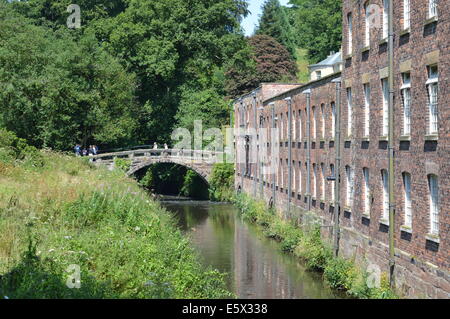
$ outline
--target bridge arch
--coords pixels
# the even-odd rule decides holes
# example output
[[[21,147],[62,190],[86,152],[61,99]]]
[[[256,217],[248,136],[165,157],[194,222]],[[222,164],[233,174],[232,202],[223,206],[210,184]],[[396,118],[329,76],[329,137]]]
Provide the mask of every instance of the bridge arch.
[[[205,182],[209,186],[209,178],[210,173],[208,169],[199,164],[187,162],[181,159],[169,158],[164,159],[157,159],[159,160],[151,159],[147,160],[139,163],[131,167],[127,173],[128,177],[133,175],[139,171],[146,168],[158,163],[167,164],[174,164],[178,165],[183,166],[192,170],[198,174]]]

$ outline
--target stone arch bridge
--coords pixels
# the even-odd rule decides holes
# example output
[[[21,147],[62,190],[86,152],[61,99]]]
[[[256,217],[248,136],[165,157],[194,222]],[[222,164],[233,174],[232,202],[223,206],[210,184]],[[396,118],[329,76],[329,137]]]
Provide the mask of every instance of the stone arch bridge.
[[[111,171],[115,166],[115,159],[118,158],[129,160],[131,164],[130,168],[127,173],[128,176],[131,176],[140,170],[151,165],[158,163],[171,163],[184,166],[193,170],[207,182],[208,182],[211,174],[213,165],[216,163],[223,163],[225,153],[212,151],[196,150],[162,149],[142,149],[138,150],[120,152],[108,153],[97,155],[92,157],[96,165],[106,165]]]

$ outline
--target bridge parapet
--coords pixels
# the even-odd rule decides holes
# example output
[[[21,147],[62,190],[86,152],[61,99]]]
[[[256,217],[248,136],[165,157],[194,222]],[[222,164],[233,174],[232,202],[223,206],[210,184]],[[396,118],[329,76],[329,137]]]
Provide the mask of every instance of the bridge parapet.
[[[194,170],[207,181],[211,173],[213,164],[223,162],[225,153],[212,151],[198,150],[172,149],[142,149],[136,150],[101,154],[91,157],[97,165],[106,165],[110,170],[114,169],[114,163],[116,158],[125,159],[131,161],[131,167],[127,174],[132,175],[141,169],[156,163],[171,163],[185,166]]]

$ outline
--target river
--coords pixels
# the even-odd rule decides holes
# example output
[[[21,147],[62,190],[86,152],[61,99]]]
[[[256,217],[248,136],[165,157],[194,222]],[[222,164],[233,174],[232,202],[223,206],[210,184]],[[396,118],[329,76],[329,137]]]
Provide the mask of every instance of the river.
[[[329,288],[324,284],[320,274],[306,270],[304,266],[295,256],[281,252],[279,244],[272,240],[265,238],[260,229],[241,220],[234,205],[207,202],[187,201],[162,201],[163,205],[176,216],[180,228],[189,237],[201,256],[202,262],[206,265],[227,273],[227,284],[229,289],[242,299],[319,299],[342,298],[339,294]]]

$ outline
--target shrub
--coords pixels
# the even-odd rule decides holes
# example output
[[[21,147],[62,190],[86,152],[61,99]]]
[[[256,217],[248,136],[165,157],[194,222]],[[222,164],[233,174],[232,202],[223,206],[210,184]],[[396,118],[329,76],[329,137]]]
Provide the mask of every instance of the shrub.
[[[347,290],[351,289],[354,282],[356,278],[356,270],[352,262],[341,258],[331,258],[326,264],[324,271],[324,278],[326,281],[332,288],[342,290]]]
[[[213,166],[209,182],[210,188],[210,199],[214,201],[231,201],[234,193],[234,188],[233,190],[234,182],[234,165],[227,163],[217,163]]]
[[[315,270],[322,271],[324,270],[329,259],[333,258],[332,252],[329,248],[325,246],[321,239],[320,234],[320,227],[315,227],[314,229],[303,236],[299,244],[296,248],[294,252],[297,256],[305,260],[308,268]]]
[[[114,158],[114,163],[115,167],[119,168],[120,169],[125,172],[128,172],[131,167],[131,161],[126,159],[120,158]]]

